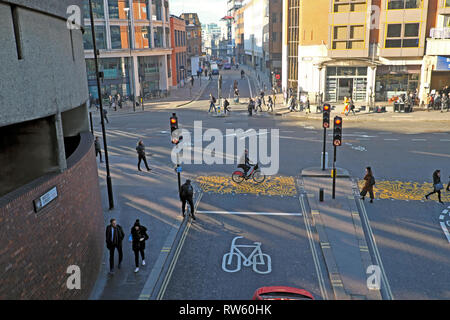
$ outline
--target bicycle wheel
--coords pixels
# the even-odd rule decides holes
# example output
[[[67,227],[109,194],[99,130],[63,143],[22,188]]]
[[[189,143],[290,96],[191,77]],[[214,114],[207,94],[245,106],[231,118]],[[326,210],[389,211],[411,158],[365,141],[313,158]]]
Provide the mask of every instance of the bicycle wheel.
[[[266,274],[271,273],[272,269],[271,268],[271,258],[269,255],[265,254],[255,254],[253,257],[253,271],[260,274]],[[258,270],[258,265],[260,265],[262,270]]]
[[[254,172],[253,176],[253,180],[257,183],[261,183],[265,181],[266,177],[266,176],[262,174],[259,170],[258,170]]]
[[[241,258],[239,254],[232,252],[228,253],[223,256],[222,266],[222,269],[226,272],[233,273],[239,271],[241,268]],[[233,268],[231,267],[235,266],[234,269],[229,269],[229,267]],[[235,257],[237,259],[232,259]]]
[[[245,179],[244,174],[240,171],[235,171],[232,175],[232,180],[236,183],[240,184]]]

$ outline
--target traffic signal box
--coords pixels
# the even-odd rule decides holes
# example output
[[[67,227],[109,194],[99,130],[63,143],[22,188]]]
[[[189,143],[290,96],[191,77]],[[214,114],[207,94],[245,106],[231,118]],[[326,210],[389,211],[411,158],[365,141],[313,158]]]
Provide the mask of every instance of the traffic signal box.
[[[174,144],[178,144],[180,139],[178,139],[180,138],[173,135],[174,131],[178,130],[178,119],[175,113],[174,112],[171,118],[170,116],[170,126],[172,139],[172,143]]]
[[[330,109],[331,109],[329,104],[324,104],[323,107],[323,128],[329,128],[330,124]]]
[[[342,144],[342,118],[338,116],[337,115],[334,119],[333,138],[333,145],[336,146],[341,146]]]

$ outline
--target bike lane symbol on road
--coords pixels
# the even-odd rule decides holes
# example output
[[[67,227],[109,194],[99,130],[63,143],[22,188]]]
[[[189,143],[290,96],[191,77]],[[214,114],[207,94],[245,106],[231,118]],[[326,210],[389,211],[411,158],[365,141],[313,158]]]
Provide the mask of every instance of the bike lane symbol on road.
[[[244,237],[238,236],[232,240],[230,251],[223,256],[222,263],[222,268],[225,272],[232,273],[240,271],[242,266],[248,267],[252,266],[254,272],[261,274],[268,274],[272,271],[271,262],[271,258],[269,255],[262,253],[261,246],[261,242],[255,242],[249,245],[237,245],[236,241]],[[250,254],[251,255],[246,256],[240,249],[246,248],[253,249]]]

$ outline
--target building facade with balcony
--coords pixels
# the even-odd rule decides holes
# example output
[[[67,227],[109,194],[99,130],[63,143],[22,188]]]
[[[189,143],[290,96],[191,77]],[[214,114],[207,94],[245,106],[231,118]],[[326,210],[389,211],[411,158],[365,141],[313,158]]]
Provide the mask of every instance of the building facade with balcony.
[[[102,93],[103,97],[118,94],[133,97],[142,96],[147,97],[156,95],[163,91],[169,90],[172,82],[171,57],[172,53],[170,35],[169,2],[165,0],[92,0],[97,46],[99,53],[99,70],[103,71],[104,77],[101,82]],[[89,87],[89,91],[94,97],[98,96],[96,80],[88,0],[84,0],[84,22],[85,26],[84,45]]]
[[[184,20],[171,14],[170,18],[171,34],[171,41],[173,50],[172,55],[171,61],[172,73],[173,73],[171,85],[174,87],[183,86],[186,78],[187,51],[186,47],[187,43],[186,38],[186,25]]]
[[[371,101],[387,101],[392,98],[410,92],[417,92],[419,97],[423,96],[421,88],[421,71],[427,42],[425,37],[436,24],[439,1],[446,0],[321,0],[313,2],[297,0],[284,0],[284,29],[287,33],[284,39],[283,64],[283,71],[287,72],[288,78],[283,84],[284,89],[292,88],[299,93],[307,93],[312,101],[342,102],[345,96],[351,96],[355,102],[367,103]],[[317,23],[317,21],[326,21],[326,23]]]

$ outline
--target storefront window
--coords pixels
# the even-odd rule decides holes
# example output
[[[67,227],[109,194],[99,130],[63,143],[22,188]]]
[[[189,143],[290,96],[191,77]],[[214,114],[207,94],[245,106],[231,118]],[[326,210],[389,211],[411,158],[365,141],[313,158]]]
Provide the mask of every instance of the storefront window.
[[[156,27],[156,29],[154,31],[154,41],[155,47],[159,48],[163,47],[163,31],[162,27]]]
[[[337,70],[337,75],[340,76],[351,76],[356,75],[356,68],[352,67],[338,67]]]
[[[379,72],[377,72],[376,81],[376,101],[386,101],[390,99],[395,96],[398,96],[402,94],[407,94],[408,91],[414,91],[419,88],[419,73],[406,73],[409,72],[405,69],[402,73],[398,72],[397,74],[397,69],[401,70],[392,66],[388,66],[384,68],[379,68]]]
[[[107,97],[111,95],[119,94],[125,96],[130,94],[128,64],[129,58],[106,58],[104,59],[99,59],[99,71],[104,72],[104,77],[101,82],[102,97]],[[96,98],[98,97],[98,93],[96,80],[94,59],[86,59],[86,67],[88,79],[89,91]]]
[[[141,77],[142,81],[141,85],[142,85],[144,96],[146,96],[150,94],[154,95],[160,88],[159,84],[160,76],[159,71],[160,73],[159,64],[159,57],[148,56],[144,57],[139,57],[139,73]]]

